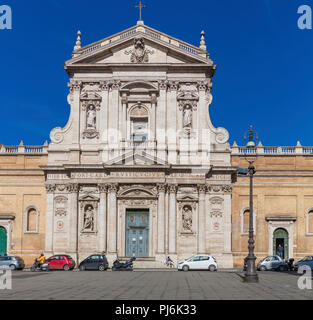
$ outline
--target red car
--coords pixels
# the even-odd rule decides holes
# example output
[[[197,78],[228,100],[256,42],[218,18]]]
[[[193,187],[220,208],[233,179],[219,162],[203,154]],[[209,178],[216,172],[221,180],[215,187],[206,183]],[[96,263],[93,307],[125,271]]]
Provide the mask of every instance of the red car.
[[[57,270],[57,269],[66,271],[74,269],[75,265],[75,261],[68,255],[54,255],[47,259],[46,262],[49,263],[49,270]]]

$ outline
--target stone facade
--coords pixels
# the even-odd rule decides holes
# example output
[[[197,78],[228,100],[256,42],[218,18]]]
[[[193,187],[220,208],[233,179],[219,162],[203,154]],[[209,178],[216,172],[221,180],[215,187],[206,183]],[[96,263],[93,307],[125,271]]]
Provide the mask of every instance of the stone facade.
[[[231,248],[231,192],[236,170],[231,167],[228,133],[224,128],[214,128],[209,117],[208,108],[212,100],[212,79],[216,67],[205,50],[191,46],[148,27],[140,21],[136,26],[84,48],[76,48],[72,59],[66,62],[65,68],[70,77],[68,101],[71,107],[70,119],[65,127],[51,130],[48,163],[44,169],[47,176],[46,253],[67,252],[80,261],[92,252],[106,252],[111,263],[116,257],[126,257],[129,250],[129,241],[141,241],[143,237],[128,239],[126,222],[128,213],[139,209],[148,212],[149,225],[145,231],[148,252],[140,258],[142,266],[161,267],[169,254],[175,262],[197,253],[213,253],[219,260],[221,266],[231,267],[233,263]],[[62,204],[62,216],[56,211]],[[138,234],[136,228],[132,226],[132,234]]]

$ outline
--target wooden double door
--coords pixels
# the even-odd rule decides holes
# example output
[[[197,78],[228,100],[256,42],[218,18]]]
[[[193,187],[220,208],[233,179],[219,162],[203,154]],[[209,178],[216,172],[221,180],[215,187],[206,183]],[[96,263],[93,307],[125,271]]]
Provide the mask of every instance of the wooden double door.
[[[129,257],[135,256],[136,257],[149,257],[149,209],[140,209],[136,210],[132,209],[133,210],[126,210],[126,256]]]

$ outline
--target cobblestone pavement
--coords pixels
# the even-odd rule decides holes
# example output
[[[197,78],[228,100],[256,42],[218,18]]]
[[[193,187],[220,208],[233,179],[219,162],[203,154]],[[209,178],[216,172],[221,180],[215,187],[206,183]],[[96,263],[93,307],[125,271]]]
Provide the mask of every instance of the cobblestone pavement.
[[[313,290],[299,290],[297,284],[299,275],[275,272],[259,272],[260,284],[243,284],[241,276],[244,274],[231,271],[208,272],[188,271],[190,272],[136,270],[132,272],[92,271],[75,271],[32,272],[22,271],[13,271],[12,290],[0,290],[0,300],[14,299],[29,300],[66,300],[79,299],[127,300],[226,300],[274,300],[281,299],[286,300],[313,299]]]

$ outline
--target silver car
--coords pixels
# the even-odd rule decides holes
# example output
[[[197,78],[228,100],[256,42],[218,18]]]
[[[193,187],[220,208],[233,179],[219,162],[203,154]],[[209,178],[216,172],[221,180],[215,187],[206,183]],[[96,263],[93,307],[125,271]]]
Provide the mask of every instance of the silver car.
[[[257,266],[257,269],[261,271],[274,270],[278,270],[282,271],[286,270],[286,264],[284,260],[280,257],[277,255],[273,255],[275,256],[269,256],[260,261]]]
[[[0,268],[3,267],[8,267],[12,270],[16,270],[20,269],[20,270],[24,269],[25,265],[23,259],[17,256],[0,256]]]

